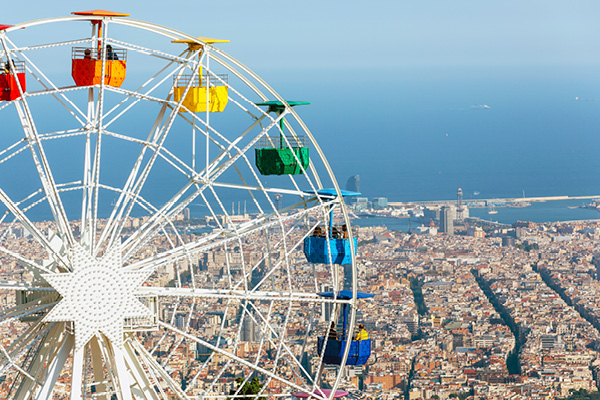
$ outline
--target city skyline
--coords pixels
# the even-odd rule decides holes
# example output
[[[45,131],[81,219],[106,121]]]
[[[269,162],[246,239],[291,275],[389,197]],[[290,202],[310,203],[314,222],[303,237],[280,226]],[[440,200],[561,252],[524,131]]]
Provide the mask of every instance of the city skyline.
[[[359,3],[285,3],[278,8],[236,1],[206,4],[174,1],[163,11],[134,1],[130,12],[111,0],[102,7],[132,15],[99,10],[26,24],[24,30],[0,25],[0,351],[0,397],[19,399],[218,399],[239,397],[330,400],[340,395],[348,400],[563,399],[576,391],[585,396],[600,396],[600,223],[598,215],[600,96],[599,55],[589,50],[600,28],[593,19],[600,6],[586,0],[568,8],[556,2],[485,4],[464,0],[451,4],[395,2]],[[30,19],[56,11],[46,4],[30,13]],[[16,3],[3,17],[14,19],[25,7]],[[98,8],[85,0],[77,9]]]

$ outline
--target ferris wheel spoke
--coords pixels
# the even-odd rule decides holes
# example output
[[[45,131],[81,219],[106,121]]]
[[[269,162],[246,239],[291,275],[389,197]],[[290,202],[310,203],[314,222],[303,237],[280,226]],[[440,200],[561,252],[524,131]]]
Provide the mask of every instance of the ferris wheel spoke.
[[[17,48],[13,42],[7,37],[5,37],[7,43],[11,45],[14,52],[18,52],[22,58],[26,61],[26,67],[28,71],[44,88],[49,93],[62,105],[63,105],[68,112],[82,125],[87,124],[80,117],[86,118],[86,115],[64,94],[62,90],[57,87],[37,66],[26,54],[23,48]],[[71,42],[61,43],[62,45],[75,44],[72,40]]]
[[[161,379],[168,385],[170,389],[174,391],[179,398],[184,399],[189,399],[185,392],[181,389],[180,385],[173,381],[171,377],[149,352],[136,340],[133,341],[130,341],[130,343],[137,352],[139,357],[143,360],[146,365],[154,374]]]
[[[284,115],[286,113],[283,113],[275,119],[271,121],[267,127],[263,128],[260,134],[257,135],[241,149],[237,145],[237,141],[232,142],[227,149],[229,153],[232,149],[238,151],[231,157],[223,162],[226,155],[222,153],[215,159],[208,164],[208,170],[206,168],[197,175],[206,177],[208,171],[208,179],[214,181],[233,164],[240,158],[242,157],[253,148],[258,141],[271,129],[275,126]],[[255,124],[251,125],[251,128],[255,127],[259,122],[255,122]],[[244,134],[250,131],[248,129]]]
[[[91,146],[86,145],[86,154],[84,176],[84,181],[88,181],[88,191],[83,197],[83,201],[87,201],[85,217],[88,220],[82,221],[83,226],[87,235],[85,242],[89,243],[89,247],[91,254],[95,255],[94,247],[95,243],[98,220],[100,169],[104,115],[104,107],[106,84],[105,79],[101,79],[98,91],[97,99],[94,103],[94,95],[91,88],[88,97],[88,116],[94,115],[90,128],[96,133],[96,142],[94,146],[91,170],[89,168],[88,162],[92,160],[91,153]],[[108,24],[104,20],[104,28],[102,32],[102,37],[98,37],[98,44],[102,43],[102,51],[104,54],[108,28]],[[102,56],[101,67],[101,71],[106,71],[106,58]]]
[[[351,300],[335,299],[331,299],[318,296],[316,293],[293,292],[273,291],[255,291],[220,289],[201,289],[167,287],[160,287],[144,286],[137,289],[136,296],[182,297],[183,298],[200,298],[229,299],[241,301],[273,301],[288,302],[309,303],[328,304],[332,303],[337,304],[351,304]]]
[[[0,316],[0,326],[24,317],[41,312],[56,305],[59,302],[52,302],[46,303],[42,302],[54,297],[52,296],[48,296],[39,300],[33,301],[22,305],[16,306],[11,308],[5,312]]]
[[[57,348],[58,349],[52,360],[47,366],[46,377],[42,386],[37,395],[36,399],[39,400],[49,399],[50,398],[59,376],[75,343],[74,335],[66,333]]]
[[[32,397],[37,386],[42,386],[40,382],[43,382],[45,377],[45,366],[51,363],[55,355],[55,351],[54,344],[58,342],[63,330],[63,324],[54,323],[47,329],[43,331],[46,335],[40,342],[37,347],[38,348],[27,368],[28,373],[32,376],[33,379],[22,379],[15,396],[16,399],[23,399]]]
[[[136,176],[138,176],[143,160],[149,145],[144,145],[141,150],[132,168],[132,169],[115,205],[112,210],[105,227],[102,232],[98,241],[98,246],[101,246],[107,239],[117,229],[120,222],[126,220],[125,213],[126,208],[132,200],[132,191]],[[146,142],[156,147],[157,135],[167,107],[163,106],[158,114],[153,126],[148,135]]]
[[[37,228],[29,219],[25,214],[8,196],[0,187],[0,200],[7,208],[21,223],[30,234],[49,252],[67,268],[68,265],[62,256],[42,233]]]
[[[40,320],[38,322],[30,326],[26,331],[7,347],[5,347],[0,342],[0,359],[2,364],[0,366],[0,375],[4,375],[6,370],[13,366],[13,365],[23,361],[22,360],[34,345],[39,341],[42,336],[46,335],[50,329],[54,327],[52,324],[46,328]]]
[[[209,162],[208,169],[209,174],[216,169],[217,165],[222,162],[225,157],[229,157],[231,160],[231,151],[234,150],[240,151],[237,145],[242,139],[262,122],[262,121],[267,115],[263,115],[257,119],[244,131],[233,141],[228,141],[227,147],[222,148],[222,150],[213,161]],[[199,172],[197,176],[206,176],[206,168]],[[213,128],[207,125],[207,129],[215,132],[213,133],[219,133]],[[204,124],[206,122],[202,121]]]
[[[47,273],[54,273],[54,272],[43,266],[35,262],[24,257],[19,254],[4,247],[0,245],[0,252],[5,254],[11,257],[27,266],[32,269],[40,271]]]
[[[132,393],[138,398],[142,398],[148,400],[160,400],[159,396],[153,388],[155,386],[153,381],[151,379],[138,356],[136,355],[136,351],[129,342],[136,339],[129,335],[128,341],[125,342],[124,347],[124,352],[125,362],[127,365],[135,383],[132,387]]]
[[[124,221],[128,219],[131,211],[146,182],[151,170],[155,163],[167,137],[170,132],[176,117],[178,115],[179,109],[192,82],[191,80],[178,104],[176,108],[172,110],[166,121],[159,129],[155,122],[156,129],[152,140],[155,144],[155,148],[151,148],[152,154],[138,176],[137,169],[142,164],[136,165],[130,177],[134,179],[131,181],[130,190],[127,190],[128,196],[124,202],[122,208],[125,212],[122,212],[117,224],[115,230],[110,238],[109,246],[114,242],[119,235],[123,227]],[[192,74],[192,78],[198,74],[198,69]],[[160,114],[164,114],[164,106]],[[161,121],[163,117],[159,115]],[[144,147],[143,152],[148,147]],[[99,250],[97,246],[96,252]],[[137,174],[137,179],[134,178]],[[133,172],[136,171],[135,176]]]
[[[124,241],[122,246],[125,251],[124,260],[128,259],[142,246],[154,237],[165,225],[169,224],[176,215],[180,213],[202,193],[198,190],[194,191],[182,200],[181,200],[188,191],[195,186],[192,182],[189,182],[160,209],[155,212],[150,218],[143,223],[137,231]]]
[[[52,292],[55,292],[54,288],[48,287],[35,286],[32,284],[24,282],[8,281],[0,281],[0,290],[26,291]],[[46,270],[50,273],[56,273],[52,271]]]
[[[27,102],[23,96],[24,89],[21,85],[20,80],[16,80],[21,97],[19,101],[14,103],[25,135],[29,142],[33,160],[45,192],[48,197],[48,203],[51,209],[59,231],[63,240],[70,244],[73,244],[73,239],[63,205],[61,201],[42,145],[30,110]],[[7,37],[4,35],[0,37],[0,41],[6,54],[10,53],[7,42]]]
[[[69,244],[73,243],[72,233],[69,226],[68,221],[54,178],[52,174],[40,139],[34,124],[34,122],[27,104],[25,100],[21,99],[22,104],[16,103],[15,107],[19,116],[25,135],[30,144],[30,148],[35,166],[38,173],[51,210],[57,225],[61,238]]]
[[[249,312],[248,314],[254,323],[261,327],[261,345],[262,347],[265,337],[273,348],[279,347],[279,349],[284,351],[282,356],[287,361],[286,365],[289,365],[296,376],[296,378],[303,379],[307,379],[315,385],[315,382],[294,354],[292,350],[284,341],[283,335],[280,335],[269,322],[270,320],[273,309],[273,301],[270,305],[267,316],[262,313],[251,300],[246,303],[253,309],[253,312]],[[258,363],[259,361],[260,352],[257,352],[257,357],[255,362]],[[273,338],[280,340],[279,346]],[[279,350],[276,359],[277,360],[281,356]],[[259,320],[255,319],[255,315],[259,316]],[[290,300],[289,301],[290,309],[292,305]],[[303,373],[298,375],[298,370]]]
[[[269,220],[271,216],[265,216],[258,218],[250,224],[244,226],[238,230],[239,237],[231,235],[229,236],[224,236],[223,232],[208,235],[194,242],[184,244],[173,249],[162,252],[153,256],[126,266],[125,268],[129,270],[145,270],[150,269],[154,270],[168,263],[183,258],[188,254],[195,254],[218,247],[252,234],[257,233],[270,228],[281,224],[281,223],[299,219],[322,206],[318,204],[317,208],[313,207],[305,209],[273,221]],[[125,241],[124,246],[128,243]]]
[[[190,186],[189,183],[173,198],[162,208],[160,213],[157,213],[151,218],[133,235],[124,243],[123,247],[127,248],[130,242],[135,241],[139,243],[145,242],[149,234],[154,231],[153,228],[160,223],[158,216],[163,216],[174,215],[180,212],[199,194],[212,184],[206,183],[201,187],[183,203],[176,203],[183,192],[188,190]],[[258,136],[254,139],[235,155],[231,157],[217,169],[211,177],[211,182],[215,180],[241,157],[243,157],[248,150],[252,148],[260,136]],[[206,175],[206,169],[197,176]],[[154,149],[154,156],[161,149]],[[126,254],[125,259],[129,258],[131,251]],[[277,123],[277,118],[270,126]],[[164,217],[163,221],[169,219]],[[231,145],[232,149],[236,145]],[[173,208],[176,204],[177,206]]]
[[[162,85],[166,81],[172,78],[174,74],[180,71],[191,61],[194,56],[192,56],[185,58],[183,63],[165,76],[156,83],[144,93],[139,92],[156,80],[158,76],[170,68],[176,61],[172,60],[165,66],[163,67],[143,84],[133,91],[121,88],[108,88],[108,89],[118,93],[125,94],[126,98],[111,108],[104,116],[107,117],[122,108],[125,103],[133,98],[135,100],[125,107],[115,116],[105,124],[105,128],[107,128],[115,122],[129,110],[138,103],[143,100],[148,100],[160,103],[167,104],[169,101],[167,97],[167,100],[155,97],[149,95]],[[180,56],[186,53],[184,50]]]
[[[264,375],[282,383],[292,388],[302,391],[306,389],[296,383],[283,378],[270,371],[263,368],[259,364],[254,364],[246,360],[239,357],[232,353],[210,343],[204,340],[184,332],[173,326],[160,321],[159,320],[159,325],[168,329],[178,335],[180,335],[196,343],[198,343],[217,353],[234,361],[237,363],[250,368]],[[326,398],[316,395],[313,397],[321,400],[326,400]]]
[[[0,156],[4,157],[0,161],[0,165],[11,159],[18,154],[26,150],[29,146],[26,138],[23,138],[18,141],[0,152]]]

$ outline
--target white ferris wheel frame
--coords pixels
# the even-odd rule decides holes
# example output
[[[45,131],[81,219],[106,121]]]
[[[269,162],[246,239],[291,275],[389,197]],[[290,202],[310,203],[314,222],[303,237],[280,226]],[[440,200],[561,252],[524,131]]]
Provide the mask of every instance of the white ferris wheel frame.
[[[88,247],[93,256],[98,256],[104,246],[110,247],[122,232],[124,222],[133,206],[142,204],[152,215],[150,221],[123,242],[123,262],[127,262],[136,251],[159,232],[164,232],[165,226],[195,198],[180,199],[187,194],[183,187],[176,197],[157,209],[139,194],[145,182],[134,178],[149,171],[140,171],[141,156],[124,188],[109,187],[99,181],[101,137],[105,134],[142,144],[155,158],[161,157],[184,174],[192,175],[189,186],[203,186],[195,194],[204,197],[204,190],[219,187],[237,188],[266,193],[286,193],[310,198],[294,182],[295,190],[264,187],[258,178],[258,186],[239,186],[221,183],[214,180],[238,159],[244,156],[260,135],[243,149],[236,147],[239,139],[229,140],[211,128],[208,111],[204,120],[188,110],[183,118],[203,126],[206,143],[206,165],[198,172],[162,147],[171,126],[163,125],[164,133],[161,138],[157,118],[152,130],[156,132],[144,141],[109,131],[109,126],[141,100],[148,100],[163,104],[162,114],[171,108],[170,125],[176,117],[182,117],[183,101],[191,82],[178,103],[173,100],[153,97],[151,92],[177,71],[155,83],[160,71],[134,91],[108,86],[103,82],[97,86],[97,100],[91,89],[86,110],[82,110],[66,96],[68,92],[87,88],[57,86],[25,54],[30,50],[79,44],[97,40],[104,46],[109,43],[171,61],[164,69],[176,61],[193,65],[200,65],[210,74],[209,61],[215,62],[245,84],[263,101],[275,99],[285,104],[285,111],[274,118],[256,106],[254,110],[262,115],[240,137],[264,121],[268,124],[263,133],[276,125],[285,117],[292,118],[309,139],[334,187],[337,196],[326,198],[312,196],[322,211],[331,207],[339,211],[345,224],[350,227],[350,221],[334,174],[315,138],[293,108],[263,80],[246,66],[218,48],[185,33],[152,23],[119,17],[73,15],[21,23],[0,31],[0,58],[15,53],[27,62],[27,71],[46,89],[36,92],[25,92],[17,80],[21,98],[0,105],[0,110],[14,104],[26,137],[19,143],[0,151],[0,163],[29,148],[43,187],[18,202],[14,200],[0,187],[0,201],[8,210],[0,220],[4,222],[11,213],[50,255],[56,265],[55,269],[37,263],[1,245],[0,252],[22,263],[36,274],[58,272],[73,272],[63,247],[77,244],[60,195],[66,191],[81,190],[83,194],[81,213],[82,229],[81,242]],[[131,399],[130,378],[149,384],[140,398],[159,399],[166,394],[150,389],[153,382],[163,381],[181,398],[191,398],[169,376],[148,350],[136,340],[125,340],[122,349],[106,340],[92,340],[87,347],[76,349],[74,335],[61,335],[64,323],[57,322],[43,326],[41,319],[14,343],[28,343],[25,348],[0,346],[0,352],[6,360],[0,367],[0,373],[12,367],[29,380],[24,385],[27,393],[37,393],[35,399],[48,399],[57,388],[57,380],[66,359],[73,353],[72,382],[82,382],[71,386],[70,399],[79,399],[83,396],[84,374],[85,351],[100,354],[115,369],[103,377],[113,381],[119,398]],[[357,300],[357,277],[353,231],[349,229],[349,243],[352,256],[352,299],[323,299],[314,293],[250,290],[246,287],[221,290],[177,287],[173,288],[140,287],[135,291],[136,296],[154,295],[196,299],[208,297],[243,301],[256,300],[300,302],[344,304],[349,307],[348,333],[354,329]],[[195,242],[186,243],[141,261],[125,264],[126,271],[150,270],[250,235],[269,226],[304,217],[309,211],[283,217],[271,203],[276,219],[270,222],[268,214],[235,229],[230,239],[216,241],[218,234],[206,236]],[[99,19],[104,25],[103,36],[30,47],[17,47],[8,36],[11,32],[38,25]],[[83,134],[87,134],[84,178],[82,182],[56,183],[44,151],[43,141]],[[153,32],[174,40],[189,40],[202,45],[205,51],[196,62],[196,52],[176,56],[111,38],[107,30],[112,23]],[[81,125],[82,129],[42,134],[38,132],[27,99],[38,95],[50,95],[60,102]],[[39,382],[14,360],[43,335],[54,338],[47,343],[55,350],[44,382]],[[297,390],[308,389],[259,366],[160,320],[160,326],[186,340],[200,344],[227,358]],[[58,241],[40,231],[26,215],[27,211],[44,201],[48,203],[56,223]],[[117,192],[123,208],[114,207],[100,236],[96,238],[98,215],[98,194],[101,189]],[[58,302],[38,303],[14,307],[8,313],[0,311],[0,325],[54,307]],[[19,282],[0,282],[0,289],[50,293],[55,289],[29,285]],[[123,94],[126,98],[106,113],[103,106],[103,97],[106,90]],[[314,194],[323,186],[312,162],[309,168],[315,180],[310,189]],[[218,144],[222,152],[210,162],[209,150],[211,144]],[[282,351],[294,355],[289,346],[281,339],[278,344],[277,359]],[[339,372],[333,386],[332,398],[343,376]],[[96,149],[90,139],[90,130],[97,132]],[[118,108],[131,98],[136,99],[122,110]],[[106,385],[104,380],[96,385],[100,393]],[[345,365],[349,349],[347,345],[341,365]],[[288,255],[292,250],[286,248],[284,262],[289,265]],[[283,120],[288,131],[293,129],[288,120]],[[231,150],[237,150],[238,157],[228,155]],[[317,389],[318,376],[311,389]],[[314,394],[315,398],[325,399],[324,395]],[[236,89],[222,81],[231,91]],[[248,106],[235,102],[242,109]],[[103,56],[102,71],[106,61]]]

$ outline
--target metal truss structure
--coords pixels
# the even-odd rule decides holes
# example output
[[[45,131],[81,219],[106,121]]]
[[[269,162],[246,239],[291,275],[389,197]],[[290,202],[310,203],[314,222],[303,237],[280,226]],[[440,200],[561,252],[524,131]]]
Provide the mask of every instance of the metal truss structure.
[[[343,367],[325,369],[315,339],[335,319],[338,305],[350,304],[349,330],[353,329],[356,299],[322,298],[315,293],[346,287],[356,292],[355,265],[309,264],[302,253],[303,241],[317,225],[329,230],[330,218],[349,227],[349,219],[332,170],[308,128],[283,98],[247,67],[217,47],[216,43],[151,23],[109,15],[76,15],[24,23],[0,29],[0,60],[8,66],[25,65],[26,87],[17,79],[12,87],[14,100],[0,101],[0,395],[7,399],[179,399],[289,396],[290,391],[313,391],[321,385],[327,370],[334,390],[339,384]],[[276,135],[290,147],[289,138],[307,137],[311,152],[310,166],[297,175],[261,176],[253,161],[256,143]],[[185,106],[186,95],[203,81],[207,104],[214,86],[227,87],[227,107],[221,112],[194,112]],[[83,55],[86,47],[98,58],[99,83],[85,85],[73,84],[74,53]],[[121,87],[102,77],[108,70],[107,46],[127,52],[126,76]],[[242,396],[241,388],[254,377],[261,379],[260,392]],[[276,115],[255,103],[279,100],[284,110]],[[185,74],[190,77],[176,101],[173,81]],[[338,195],[316,196],[323,187],[333,187]]]

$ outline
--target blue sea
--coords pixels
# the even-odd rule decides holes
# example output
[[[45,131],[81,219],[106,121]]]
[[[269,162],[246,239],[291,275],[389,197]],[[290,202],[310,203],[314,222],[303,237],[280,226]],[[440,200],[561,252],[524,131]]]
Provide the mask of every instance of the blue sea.
[[[551,66],[531,66],[516,66],[435,68],[360,69],[332,70],[256,70],[260,75],[286,99],[311,101],[311,105],[297,109],[322,148],[342,188],[350,176],[360,174],[360,190],[365,197],[386,197],[391,201],[454,199],[458,188],[462,188],[465,197],[494,198],[600,194],[600,73],[597,68],[573,65]],[[548,202],[521,209],[500,209],[492,217],[501,222],[511,223],[518,219],[545,221],[597,218],[596,211],[566,209],[581,203]],[[2,184],[17,188],[36,177],[35,171],[26,171],[30,176],[18,174],[0,177]],[[53,149],[58,153],[81,159],[81,143],[74,142],[74,149]],[[167,180],[154,182],[155,193],[146,193],[149,198],[164,196]],[[118,172],[123,168],[117,163],[104,168],[104,177],[110,181],[111,171]],[[472,210],[472,214],[489,220],[488,210]],[[80,179],[81,170],[65,173],[71,180]],[[61,123],[48,110],[48,118],[59,127]],[[46,212],[42,210],[31,218],[43,219]],[[298,200],[284,197],[283,206]],[[397,225],[409,224],[407,220],[398,220]],[[198,207],[192,213],[203,213]]]
[[[462,188],[465,199],[600,194],[600,74],[597,69],[565,64],[561,66],[513,66],[404,69],[358,73],[353,76],[334,74],[323,76],[307,73],[301,75],[314,80],[312,85],[303,86],[302,98],[312,100],[312,105],[300,111],[328,158],[342,187],[351,175],[360,174],[360,190],[365,197],[386,197],[391,201],[454,199],[458,188]],[[595,210],[571,209],[566,207],[581,205],[581,201],[534,203],[528,208],[497,208],[498,214],[489,215],[486,209],[472,209],[470,215],[506,223],[518,220],[545,221],[592,219],[600,217]],[[409,220],[385,220],[386,225],[406,230]],[[369,219],[359,224],[376,222]]]

